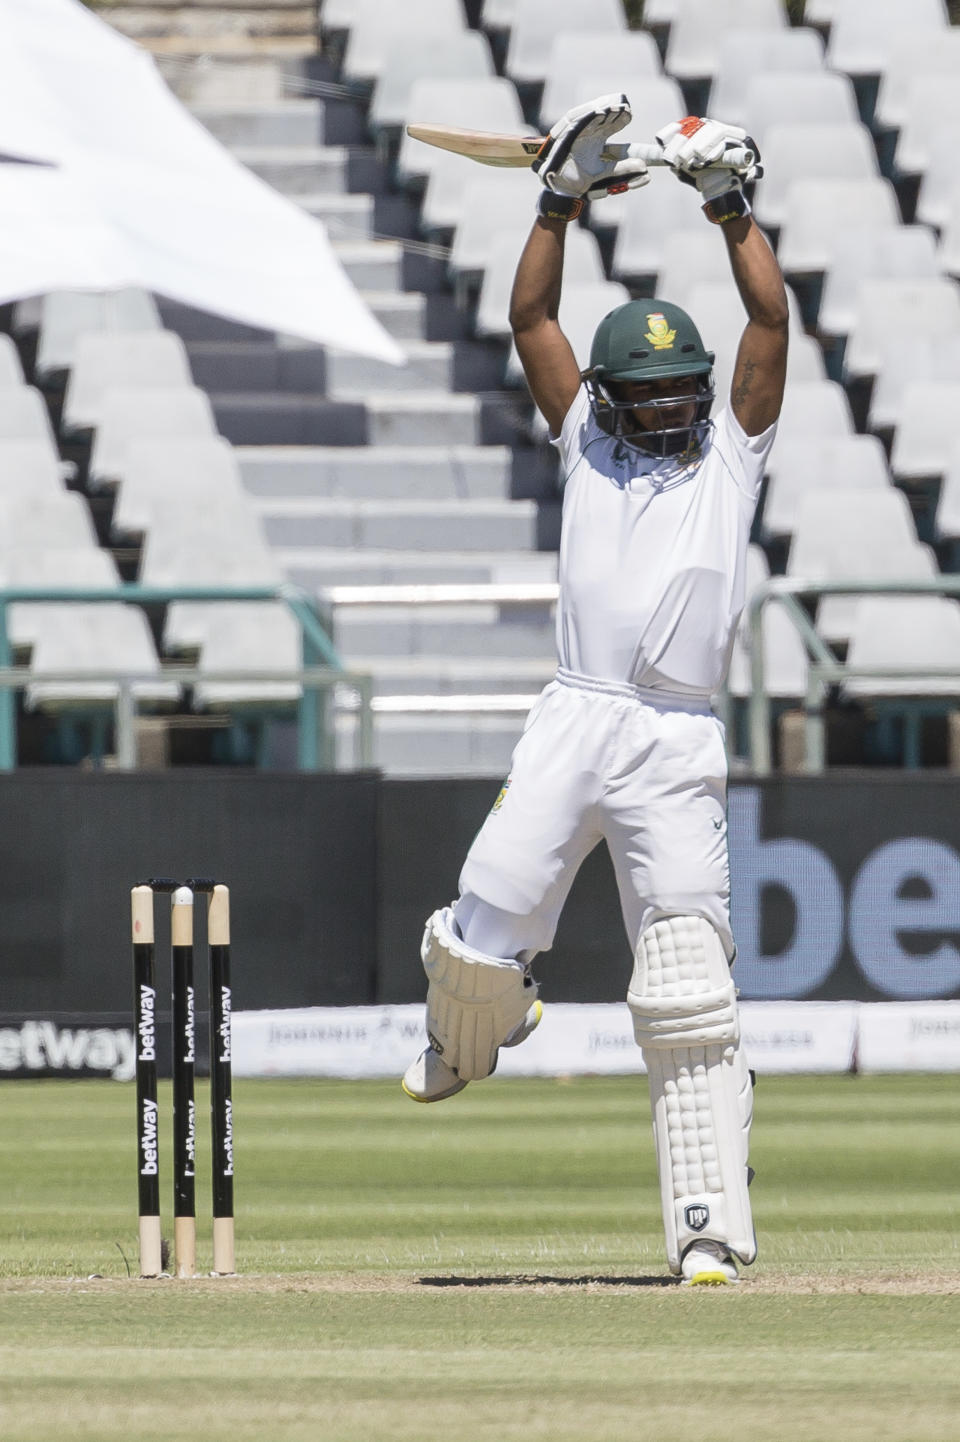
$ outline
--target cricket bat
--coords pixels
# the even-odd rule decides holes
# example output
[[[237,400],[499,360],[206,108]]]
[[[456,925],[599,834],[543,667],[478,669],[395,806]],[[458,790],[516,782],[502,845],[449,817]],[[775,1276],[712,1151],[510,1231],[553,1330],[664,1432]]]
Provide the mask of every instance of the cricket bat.
[[[412,138],[432,146],[462,155],[479,163],[502,168],[529,168],[546,141],[547,136],[525,136],[479,131],[437,124],[412,124],[406,126],[406,133]],[[611,142],[603,152],[604,159],[611,161],[630,159],[640,160],[649,165],[663,165],[662,148],[656,143],[634,142]],[[723,165],[735,168],[746,168],[753,164],[756,157],[752,149],[746,148],[725,153]]]

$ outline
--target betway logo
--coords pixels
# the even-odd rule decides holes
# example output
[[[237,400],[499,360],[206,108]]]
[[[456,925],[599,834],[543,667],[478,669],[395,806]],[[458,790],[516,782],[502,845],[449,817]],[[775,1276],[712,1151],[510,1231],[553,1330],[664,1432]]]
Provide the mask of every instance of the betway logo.
[[[141,1163],[140,1171],[141,1175],[158,1175],[158,1108],[156,1102],[144,1100],[143,1108],[140,1145]]]
[[[140,986],[140,1017],[139,1028],[140,1050],[138,1060],[145,1061],[156,1061],[155,1028],[155,1012],[156,994],[154,989],[145,985]]]
[[[121,1027],[61,1027],[49,1020],[28,1020],[15,1027],[0,1027],[0,1073],[22,1071],[41,1073],[65,1072],[106,1074],[117,1080],[131,1080],[135,1073],[135,1046],[132,1031]]]
[[[230,987],[222,986],[221,991],[221,1020],[218,1028],[219,1046],[219,1061],[224,1062],[231,1062],[231,1033],[232,995]]]

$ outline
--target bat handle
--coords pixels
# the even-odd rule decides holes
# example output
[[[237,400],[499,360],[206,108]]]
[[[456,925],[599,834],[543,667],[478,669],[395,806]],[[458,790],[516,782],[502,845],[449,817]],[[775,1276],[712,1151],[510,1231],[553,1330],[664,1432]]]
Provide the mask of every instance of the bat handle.
[[[627,158],[640,160],[649,166],[660,166],[665,164],[662,147],[657,142],[630,142],[625,147]],[[722,163],[723,168],[730,168],[738,170],[747,169],[756,162],[757,155],[750,147],[739,147],[726,150]]]

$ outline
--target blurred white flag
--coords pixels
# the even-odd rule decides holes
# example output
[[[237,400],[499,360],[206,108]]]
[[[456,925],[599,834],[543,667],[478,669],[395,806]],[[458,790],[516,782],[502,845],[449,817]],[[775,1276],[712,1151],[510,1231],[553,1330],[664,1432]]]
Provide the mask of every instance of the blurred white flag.
[[[247,171],[200,125],[168,90],[150,57],[73,0],[0,0],[0,302],[60,289],[108,289],[135,285],[236,321],[402,364],[403,353],[366,306],[333,252],[323,226]]]

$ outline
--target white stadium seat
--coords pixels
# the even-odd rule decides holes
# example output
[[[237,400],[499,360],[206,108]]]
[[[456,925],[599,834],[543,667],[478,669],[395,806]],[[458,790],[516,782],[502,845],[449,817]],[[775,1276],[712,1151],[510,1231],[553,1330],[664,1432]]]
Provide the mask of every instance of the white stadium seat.
[[[847,335],[856,323],[858,293],[863,282],[869,279],[936,279],[939,273],[934,236],[926,227],[901,226],[883,229],[857,227],[838,231],[825,277],[818,319],[819,330],[829,335]]]
[[[680,0],[671,24],[665,59],[665,68],[669,74],[683,80],[712,79],[717,72],[720,42],[732,26],[756,29],[782,30],[786,28],[786,17],[781,0]]]
[[[909,110],[909,91],[915,81],[925,82],[927,78],[946,73],[954,77],[954,82],[960,86],[960,28],[953,26],[946,30],[932,29],[900,34],[895,51],[889,57],[880,83],[875,110],[875,122],[882,127],[898,131],[904,124]]]
[[[960,380],[910,382],[903,391],[900,422],[894,434],[890,462],[894,476],[906,482],[914,482],[944,474],[956,445],[957,431],[957,418],[960,413]]]
[[[832,178],[849,182],[869,180],[880,177],[877,158],[870,134],[863,125],[851,123],[822,124],[811,123],[773,123],[766,132],[763,149],[764,177],[757,184],[753,209],[761,225],[777,227],[783,224],[787,214],[787,195],[791,186],[806,178],[822,181]]]
[[[780,218],[778,258],[785,274],[811,274],[825,271],[829,266],[837,234],[854,226],[885,229],[899,225],[900,215],[896,194],[889,180],[879,177],[857,180],[837,178],[823,179],[811,176],[790,183],[787,187]]]
[[[960,293],[953,283],[942,278],[904,280],[882,279],[865,279],[859,289],[856,301],[856,319],[850,330],[844,357],[844,373],[849,378],[877,375],[887,344],[900,337],[905,344],[952,335],[960,331]]]
[[[743,104],[745,127],[757,142],[763,158],[767,133],[774,124],[801,124],[814,121],[818,124],[842,124],[859,125],[859,114],[852,84],[847,77],[827,71],[794,73],[777,71],[772,73],[759,73],[747,83]]]
[[[554,37],[565,31],[589,29],[607,36],[612,49],[616,51],[620,38],[628,30],[621,0],[517,0],[505,60],[505,73],[515,82],[542,82],[548,74]],[[581,92],[580,102],[593,98],[592,92]],[[622,80],[617,91],[626,87]]]
[[[525,226],[522,233],[514,229],[498,230],[491,238],[477,305],[475,327],[477,334],[483,336],[508,336],[510,332],[508,313],[514,275],[529,226]],[[586,282],[603,282],[605,278],[601,252],[595,234],[581,226],[568,227],[565,245],[564,270],[564,288]]]
[[[753,123],[746,101],[748,87],[754,77],[787,74],[809,74],[824,73],[824,44],[821,36],[813,29],[800,27],[781,30],[764,28],[757,30],[736,27],[725,33],[719,44],[716,74],[710,93],[710,114],[750,130]]]
[[[891,482],[883,446],[877,437],[858,434],[834,436],[779,436],[772,450],[768,467],[768,483],[763,507],[762,530],[767,540],[793,535],[799,504],[807,491],[814,488],[831,490],[866,489],[874,490],[888,487]]]
[[[853,76],[882,75],[903,38],[921,31],[943,32],[947,29],[948,19],[943,0],[912,0],[905,6],[901,0],[837,0],[832,17],[826,58],[829,67]]]
[[[416,119],[410,111],[410,93],[415,82],[422,79],[480,79],[494,77],[495,71],[487,38],[475,31],[455,31],[435,36],[427,46],[421,34],[402,33],[394,38],[377,81],[369,112],[370,123],[374,130],[402,125]]]
[[[105,396],[112,387],[121,386],[125,389],[192,386],[192,376],[185,344],[179,335],[167,330],[153,330],[144,332],[98,332],[82,334],[77,339],[74,362],[68,377],[64,398],[61,427],[65,435],[95,428],[101,420]]]
[[[577,29],[556,33],[551,45],[539,113],[541,128],[547,132],[565,111],[587,99],[624,89],[632,102],[648,80],[661,75],[660,55],[652,36],[646,31],[629,31],[618,35],[613,43],[607,32]]]
[[[412,84],[408,101],[409,123],[441,124],[520,135],[533,133],[524,119],[515,87],[504,77],[479,79],[418,79]],[[404,135],[401,141],[397,161],[397,175],[403,181],[428,178],[439,157],[448,153]],[[459,156],[462,167],[471,164]]]
[[[348,80],[374,80],[382,74],[391,51],[398,38],[419,35],[425,48],[431,50],[441,45],[443,35],[462,33],[466,27],[461,7],[446,0],[404,0],[401,6],[393,0],[356,0],[343,60],[343,75]]]

